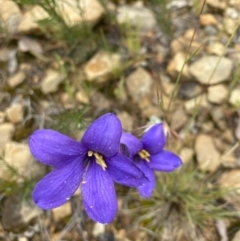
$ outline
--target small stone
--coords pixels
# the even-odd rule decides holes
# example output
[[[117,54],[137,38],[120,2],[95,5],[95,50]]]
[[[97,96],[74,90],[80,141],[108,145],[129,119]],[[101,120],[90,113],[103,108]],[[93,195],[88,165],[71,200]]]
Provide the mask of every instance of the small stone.
[[[89,104],[90,102],[89,97],[85,91],[81,90],[82,91],[77,91],[77,92],[75,96],[76,100],[81,103],[84,104]]]
[[[22,121],[23,121],[24,115],[24,106],[22,104],[18,103],[14,104],[8,108],[6,110],[6,115],[9,121],[13,123],[18,123]]]
[[[32,202],[28,201],[23,201],[23,200],[22,196],[12,195],[8,197],[7,197],[5,201],[3,202],[3,206],[1,216],[2,224],[4,228],[5,229],[12,232],[21,232],[28,227],[30,221],[39,216],[42,212],[43,211],[36,207]]]
[[[239,13],[235,8],[229,7],[228,7],[225,12],[225,16],[233,19],[238,19],[239,17]]]
[[[41,83],[41,91],[45,94],[56,92],[60,83],[64,80],[65,76],[56,71],[52,69],[48,69],[46,73],[44,78],[43,79]]]
[[[10,123],[2,123],[4,124],[0,124],[0,134],[1,132],[0,139],[0,155],[2,154],[2,150],[4,149],[6,143],[8,143],[11,139],[15,130],[14,124]]]
[[[138,102],[142,99],[141,98],[150,94],[152,89],[153,84],[153,80],[150,74],[144,69],[140,67],[140,68],[137,69],[127,77],[125,81],[128,92],[132,99]]]
[[[99,83],[103,83],[110,79],[111,75],[114,71],[114,70],[118,68],[120,64],[120,55],[118,54],[113,54],[106,52],[101,51],[103,52],[99,52],[94,56],[90,60],[85,66],[84,69],[85,75],[86,73],[87,80],[91,81],[95,80],[95,82]]]
[[[233,64],[231,60],[225,57],[220,58],[216,56],[204,56],[192,64],[190,65],[189,70],[192,75],[196,78],[196,80],[203,84],[215,84],[220,83],[224,81],[226,81],[230,78],[233,67]]]
[[[229,0],[228,2],[229,6],[235,7],[239,7],[239,0]]]
[[[28,241],[28,238],[24,237],[20,237],[19,236],[18,241]]]
[[[122,124],[123,130],[126,131],[131,132],[133,129],[134,122],[132,116],[127,113],[126,111],[121,111],[123,112],[118,113],[117,116],[120,120]]]
[[[208,171],[213,172],[217,170],[221,163],[220,160],[220,154],[216,148],[213,142],[213,140],[211,136],[203,134],[199,134],[201,135],[198,135],[195,144],[195,148],[197,159],[199,166],[200,169],[204,171]]]
[[[29,32],[34,30],[39,29],[39,27],[37,21],[43,20],[49,18],[49,16],[47,12],[41,7],[37,5],[33,7],[23,15],[23,17],[18,27],[18,31],[21,32]]]
[[[225,1],[219,0],[207,0],[207,4],[211,6],[212,7],[224,10],[224,8],[225,10],[227,6]]]
[[[224,199],[230,203],[236,206],[236,208],[239,208],[240,206],[240,170],[236,169],[234,170],[228,171],[223,173],[220,178],[218,182],[221,187],[225,190],[232,190],[225,193]]]
[[[18,27],[22,18],[22,15],[20,9],[17,4],[13,1],[9,0],[8,1],[4,0],[0,0],[0,23],[1,27],[5,28],[9,33],[16,33],[18,29]]]
[[[226,86],[221,84],[219,85],[210,86],[208,89],[208,92],[207,97],[210,102],[215,104],[219,104],[223,103],[226,99],[228,95],[228,91],[226,87],[224,87]]]
[[[26,76],[25,72],[21,70],[20,69],[17,73],[10,77],[9,76],[8,83],[11,88],[14,88],[22,83],[23,83],[24,79],[25,81]]]
[[[187,64],[184,65],[185,61],[186,63],[187,58],[186,54],[185,54],[181,52],[177,52],[170,61],[167,67],[167,71],[170,75],[175,76],[177,76],[182,70],[182,75],[188,77],[189,77],[189,73],[188,66]],[[183,68],[183,70],[181,69]]]
[[[43,49],[40,43],[38,42],[40,41],[35,40],[35,39],[23,36],[23,37],[20,38],[18,42],[18,49],[23,52],[28,52],[28,51],[35,54],[41,54],[43,53]]]
[[[238,21],[231,18],[224,18],[223,22],[224,28],[227,34],[231,35],[234,34],[238,23]]]
[[[67,0],[69,1],[63,0],[57,0],[55,4],[55,9],[64,20],[65,23],[70,27],[78,24],[83,22],[86,23],[95,23],[100,19],[104,12],[104,9],[100,3],[96,0]]]
[[[21,175],[26,176],[30,175],[29,171],[33,158],[29,149],[28,145],[24,143],[19,143],[11,141],[10,141],[5,144],[5,145],[3,158],[7,165],[15,169]],[[0,177],[3,178],[9,178],[12,174],[8,167],[4,165],[4,168],[1,168],[0,173]],[[25,171],[28,170],[28,172]]]
[[[202,93],[203,89],[196,81],[185,81],[187,82],[182,82],[180,83],[180,87],[178,93],[179,98],[185,99],[189,99],[193,98]]]
[[[171,118],[171,120],[170,125],[171,129],[176,130],[178,130],[185,125],[188,119],[188,117],[185,112],[183,107],[182,106],[178,108],[176,109],[178,110],[175,110]]]
[[[144,31],[151,30],[156,26],[157,22],[155,18],[153,13],[147,8],[143,6],[139,7],[135,6],[123,5],[125,6],[120,6],[117,10],[117,20],[119,24],[128,24],[133,27],[135,27],[140,30]],[[147,18],[147,22],[146,20]]]
[[[209,44],[207,47],[207,52],[210,54],[214,54],[218,56],[223,56],[225,52],[225,47],[222,43],[218,42],[216,42]]]
[[[239,241],[240,239],[240,230],[238,230],[235,234],[232,240],[230,241]]]
[[[237,88],[233,90],[230,95],[229,102],[231,104],[234,106],[240,106],[240,89],[238,88]]]
[[[187,112],[187,113],[191,114],[195,111],[196,107],[207,108],[209,108],[209,105],[207,100],[207,96],[204,94],[201,95],[187,101],[185,101],[184,106]]]
[[[204,28],[204,32],[209,36],[212,36],[217,35],[218,31],[218,30],[215,26],[211,25],[209,25]]]
[[[4,123],[6,115],[5,112],[0,111],[0,124]]]
[[[222,130],[226,130],[227,129],[227,125],[225,120],[225,116],[224,109],[223,110],[222,106],[218,106],[218,107],[213,108],[210,114],[211,114],[211,116],[216,125]]]
[[[192,159],[193,161],[194,151],[192,148],[183,148],[180,152],[180,157],[184,164],[185,164],[191,161]]]
[[[201,25],[204,26],[212,25],[216,25],[218,22],[214,15],[210,14],[203,14],[201,15],[200,16],[200,20],[199,20]]]
[[[103,234],[104,234],[106,225],[105,225],[101,223],[95,223],[92,231],[92,234],[95,238]]]
[[[54,221],[57,222],[58,222],[65,218],[70,216],[72,213],[71,203],[70,202],[66,202],[66,203],[59,207],[58,208],[52,209],[52,213]]]

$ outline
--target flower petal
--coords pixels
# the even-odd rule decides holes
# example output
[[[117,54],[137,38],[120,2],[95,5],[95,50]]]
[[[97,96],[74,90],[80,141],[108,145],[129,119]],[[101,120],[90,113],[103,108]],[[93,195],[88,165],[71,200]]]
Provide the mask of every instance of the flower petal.
[[[58,207],[65,203],[72,196],[79,186],[85,168],[85,164],[81,158],[78,158],[73,161],[67,165],[60,167],[62,168],[57,168],[51,172],[38,182],[34,189],[32,194],[34,202],[41,208],[46,210]]]
[[[117,155],[113,157],[106,160],[107,168],[106,170],[111,176],[114,181],[123,185],[133,187],[137,187],[147,182],[148,182],[148,180],[145,176],[143,172],[139,169],[133,161],[127,157],[121,154],[117,154]]]
[[[147,150],[150,154],[155,154],[161,151],[162,151],[166,141],[165,139],[166,139],[164,134],[163,125],[162,123],[154,125],[144,134],[144,136],[142,137],[143,149]]]
[[[43,130],[37,130],[30,136],[29,141],[29,146],[32,153],[35,158],[42,163],[48,165],[57,167],[68,164],[72,161],[76,159],[80,155],[87,151],[80,143],[56,131],[48,129]]]
[[[134,163],[136,163],[136,164],[142,171],[148,179],[149,181],[145,183],[141,186],[137,187],[138,190],[141,195],[146,198],[150,198],[155,187],[155,178],[154,171],[150,168],[145,160],[140,160]]]
[[[99,153],[107,157],[110,157],[115,155],[118,151],[120,143],[120,140],[122,132],[122,128],[120,120],[117,118],[115,114],[109,113],[102,116],[93,122],[86,131],[82,139],[82,144],[88,149]]]
[[[120,142],[121,143],[125,144],[128,148],[132,156],[132,157],[138,153],[142,148],[142,144],[140,140],[133,135],[129,133],[125,132],[123,132],[121,137]]]
[[[148,163],[150,167],[151,168],[159,171],[170,172],[174,170],[182,165],[182,162],[180,158],[175,154],[169,151],[163,150],[163,151],[155,155],[152,155],[150,158],[150,162]]]
[[[82,186],[83,205],[87,213],[94,221],[106,224],[111,222],[114,218],[117,212],[117,202],[115,190],[113,181],[108,172],[104,171],[101,166],[94,161],[90,164],[88,169],[83,179]]]

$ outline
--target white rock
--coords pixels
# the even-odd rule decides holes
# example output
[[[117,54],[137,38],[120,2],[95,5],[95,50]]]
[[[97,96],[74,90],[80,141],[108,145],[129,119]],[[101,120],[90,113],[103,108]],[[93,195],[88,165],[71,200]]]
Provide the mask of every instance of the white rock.
[[[203,84],[215,84],[220,83],[229,79],[233,68],[233,64],[231,60],[225,57],[220,58],[216,56],[204,56],[192,64],[190,65],[189,70],[192,75],[196,78],[196,80]]]
[[[180,156],[180,157],[183,162],[183,163],[187,163],[191,161],[193,158],[194,154],[194,150],[191,148],[186,148],[188,147],[181,149]]]
[[[5,112],[0,111],[0,124],[4,122],[5,120],[6,115]]]
[[[35,39],[23,36],[23,37],[20,38],[18,42],[18,49],[23,52],[27,52],[29,51],[35,54],[41,54],[43,53],[43,49],[40,43],[38,42],[40,41],[35,40]]]
[[[223,173],[218,181],[219,185],[225,190],[229,190],[225,193],[224,199],[230,203],[235,205],[238,210],[240,206],[240,171],[237,169],[229,171]]]
[[[0,134],[1,132],[0,139],[0,155],[1,155],[6,143],[10,141],[12,137],[15,130],[15,128],[13,124],[11,123],[2,123],[4,124],[0,124]]]
[[[41,91],[45,94],[51,93],[57,91],[59,84],[64,80],[65,76],[62,74],[54,70],[50,69],[48,70],[47,70],[46,74],[41,83]]]
[[[201,170],[206,171],[214,172],[220,165],[221,164],[220,159],[220,154],[216,148],[213,142],[213,139],[209,136],[204,134],[200,134],[199,136],[198,134],[195,144],[195,149],[198,163]]]
[[[226,7],[226,2],[221,0],[207,0],[207,4],[211,6],[212,7],[221,9],[225,9]]]
[[[127,77],[126,80],[125,79],[127,89],[132,99],[139,102],[140,99],[141,101],[141,97],[143,97],[148,95],[151,93],[151,89],[153,85],[154,82],[151,76],[146,70],[142,68],[139,68],[136,70]]]
[[[157,23],[153,13],[147,8],[143,7],[131,6],[126,6],[126,5],[118,8],[117,15],[117,20],[119,24],[128,24],[131,26],[135,27],[140,30],[149,30],[153,29],[156,25],[156,23]]]
[[[18,30],[20,32],[29,32],[35,30],[39,28],[39,26],[37,22],[38,21],[45,19],[49,17],[48,13],[41,7],[37,5],[36,5],[24,14],[20,24],[19,23]]]
[[[70,202],[66,202],[66,203],[59,207],[52,210],[53,218],[55,222],[57,222],[71,215],[72,213],[71,204]]]
[[[105,226],[107,226],[101,223],[95,223],[92,231],[92,234],[95,238],[99,236],[105,232]]]
[[[13,88],[19,85],[25,80],[26,76],[25,72],[23,70],[19,70],[17,73],[12,76],[9,77],[7,83],[8,81],[8,85],[12,88]]]
[[[239,12],[234,8],[228,7],[225,12],[226,17],[229,17],[233,19],[238,19],[239,15]]]
[[[3,178],[9,178],[13,175],[7,166],[13,167],[18,173],[26,177],[30,175],[29,169],[31,165],[33,158],[29,149],[28,145],[25,143],[19,143],[11,141],[5,144],[4,153],[3,159],[7,165],[3,165],[3,166],[0,170],[0,177]]]
[[[219,104],[223,103],[226,99],[228,95],[228,91],[226,87],[224,86],[226,85],[221,84],[219,85],[210,86],[208,89],[208,92],[207,97],[210,102],[215,104]]]
[[[9,121],[13,123],[18,123],[22,121],[23,121],[24,115],[24,107],[23,105],[19,103],[16,103],[10,106],[10,107],[6,109],[6,115]]]
[[[230,241],[239,241],[240,239],[240,230],[236,232],[232,240]]]
[[[20,9],[17,4],[13,1],[9,0],[0,0],[0,26],[6,28],[8,32],[12,33],[16,33],[18,29],[18,26],[22,18],[22,15]]]
[[[89,97],[85,91],[81,90],[82,91],[78,91],[75,96],[75,97],[77,101],[83,104],[89,104],[90,100]]]
[[[240,106],[240,89],[238,88],[236,89],[235,89],[232,91],[229,99],[229,103],[235,106]]]
[[[236,27],[238,23],[238,20],[237,20],[230,18],[224,18],[223,22],[224,28],[226,32],[226,33],[230,35],[235,34]]]
[[[95,80],[99,83],[102,83],[108,80],[111,75],[111,74],[120,64],[120,55],[118,54],[113,54],[106,52],[101,51],[91,58],[89,62],[84,66],[84,71],[88,80],[90,81]]]
[[[187,64],[184,65],[187,59],[186,58],[186,54],[185,54],[182,52],[177,52],[169,62],[168,66],[167,67],[167,72],[171,75],[175,76],[179,74],[182,70],[182,75],[189,77],[189,73],[188,66]],[[183,65],[184,67],[183,69]]]
[[[207,47],[207,52],[210,54],[214,54],[218,56],[222,56],[223,55],[225,51],[225,47],[222,43],[218,42],[214,42],[210,44]]]
[[[183,107],[182,106],[178,108],[174,111],[174,112],[171,118],[170,125],[171,129],[176,130],[178,130],[185,125],[188,119],[188,117],[185,112]]]
[[[208,108],[209,106],[209,104],[207,100],[207,96],[205,94],[201,94],[201,95],[186,101],[185,100],[184,106],[187,112],[187,113],[192,114],[195,110],[197,107]]]
[[[95,23],[100,19],[104,12],[104,10],[101,4],[96,0],[59,0],[55,2],[56,4],[56,10],[63,19],[68,26],[72,26],[80,23],[84,21],[86,22]]]
[[[43,213],[43,210],[39,209],[35,204],[29,202],[23,201],[21,205],[20,212],[20,214],[24,223],[28,224],[30,221],[37,217],[39,217],[39,215]]]

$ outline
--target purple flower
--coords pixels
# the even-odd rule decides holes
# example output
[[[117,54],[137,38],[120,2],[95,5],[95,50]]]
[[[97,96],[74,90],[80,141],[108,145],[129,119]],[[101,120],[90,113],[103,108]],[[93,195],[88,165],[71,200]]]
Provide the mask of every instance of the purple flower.
[[[181,159],[175,154],[169,151],[163,149],[166,143],[166,140],[162,124],[155,124],[144,134],[141,141],[131,134],[129,133],[123,133],[120,142],[128,147],[130,154],[130,156],[134,161],[139,168],[143,171],[145,175],[149,180],[149,182],[147,182],[143,185],[138,187],[137,188],[140,194],[148,199],[150,197],[155,187],[155,181],[154,170],[165,172],[170,172],[182,165]]]
[[[46,210],[58,207],[66,202],[74,193],[81,183],[82,196],[84,208],[88,214],[94,221],[102,223],[110,223],[114,218],[117,211],[117,200],[114,185],[114,181],[126,186],[137,187],[146,182],[146,178],[142,171],[136,166],[130,158],[118,153],[122,131],[121,123],[117,117],[110,113],[102,116],[92,123],[86,131],[82,139],[81,143],[53,130],[48,129],[35,131],[29,139],[29,143],[30,149],[34,157],[42,163],[48,165],[55,167],[51,172],[38,182],[33,191],[33,200],[39,207]]]

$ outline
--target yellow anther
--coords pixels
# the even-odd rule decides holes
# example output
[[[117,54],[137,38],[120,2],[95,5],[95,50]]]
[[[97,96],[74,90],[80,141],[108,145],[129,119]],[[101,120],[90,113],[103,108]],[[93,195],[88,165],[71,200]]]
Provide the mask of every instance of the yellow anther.
[[[88,151],[88,155],[89,157],[93,156],[94,152],[92,151]]]
[[[103,160],[103,156],[96,152],[90,151],[88,151],[88,156],[90,157],[95,156],[96,160],[96,163],[100,165],[103,169],[105,172],[105,170],[107,166],[104,159]]]
[[[146,150],[142,149],[138,154],[140,157],[148,162],[150,162],[150,157],[149,159],[150,155]]]

